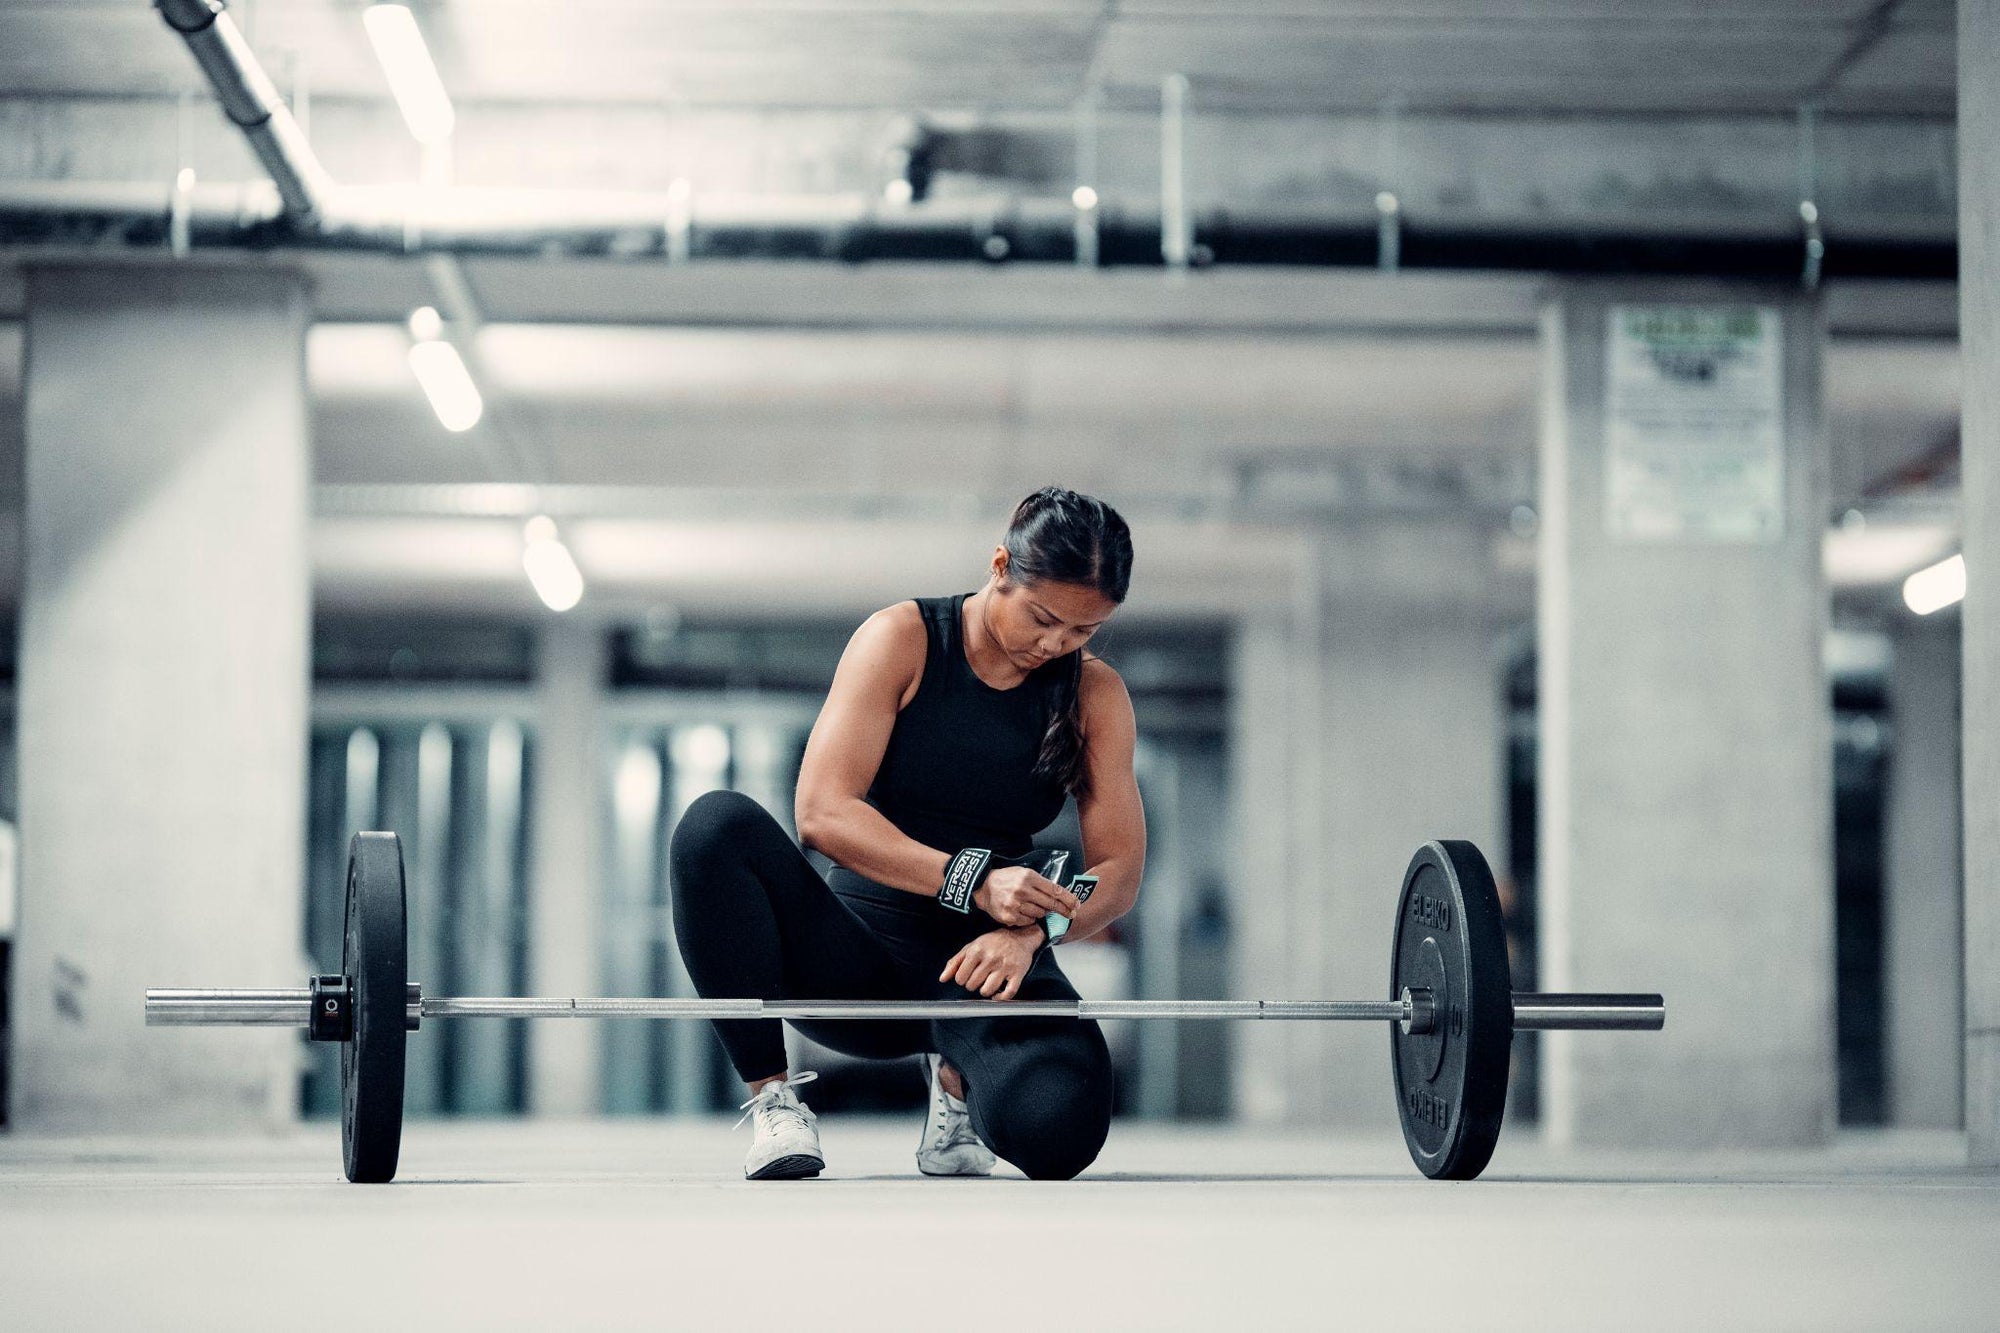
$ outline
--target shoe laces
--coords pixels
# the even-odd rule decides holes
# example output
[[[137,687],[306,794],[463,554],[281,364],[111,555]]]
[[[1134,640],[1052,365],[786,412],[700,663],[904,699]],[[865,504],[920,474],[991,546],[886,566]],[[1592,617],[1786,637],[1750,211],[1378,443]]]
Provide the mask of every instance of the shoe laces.
[[[937,1094],[933,1099],[937,1114],[938,1148],[945,1149],[976,1144],[978,1140],[970,1124],[969,1112],[964,1103],[953,1098],[942,1086],[941,1076],[933,1074]]]
[[[817,1072],[807,1071],[769,1084],[738,1107],[745,1112],[731,1128],[739,1127],[754,1116],[760,1116],[760,1125],[775,1132],[779,1127],[777,1121],[779,1117],[788,1117],[796,1128],[804,1128],[817,1120],[815,1114],[797,1099],[794,1089],[818,1078]]]

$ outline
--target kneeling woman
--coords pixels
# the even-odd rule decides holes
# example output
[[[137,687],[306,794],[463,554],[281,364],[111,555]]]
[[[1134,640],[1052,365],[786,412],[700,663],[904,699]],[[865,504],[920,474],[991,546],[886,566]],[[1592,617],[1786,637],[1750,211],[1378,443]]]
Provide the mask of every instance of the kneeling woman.
[[[1131,908],[1138,892],[1145,850],[1143,814],[1133,768],[1135,733],[1131,703],[1119,674],[1083,647],[1125,599],[1133,557],[1128,528],[1116,511],[1091,497],[1050,487],[1021,502],[979,592],[901,603],[872,615],[852,636],[805,751],[795,803],[801,841],[837,863],[826,882],[764,809],[737,792],[708,792],[681,818],[671,845],[674,919],[681,953],[702,996],[762,998],[1076,1000],[1041,923],[1048,912],[1071,918],[1065,941],[1091,937]],[[872,1059],[924,1054],[932,1095],[917,1164],[928,1175],[985,1175],[998,1155],[1034,1179],[1070,1179],[1092,1162],[1108,1134],[1114,1090],[1108,1049],[1096,1023],[1071,1019],[999,1016],[941,1021],[799,1022],[798,1027],[829,1048]],[[723,1020],[715,1026],[748,1089],[755,1137],[744,1171],[753,1180],[816,1175],[825,1165],[814,1120],[797,1091],[813,1075],[789,1073],[779,1020]],[[1100,883],[1085,903],[1022,860],[1069,796],[1077,798],[1087,868]]]

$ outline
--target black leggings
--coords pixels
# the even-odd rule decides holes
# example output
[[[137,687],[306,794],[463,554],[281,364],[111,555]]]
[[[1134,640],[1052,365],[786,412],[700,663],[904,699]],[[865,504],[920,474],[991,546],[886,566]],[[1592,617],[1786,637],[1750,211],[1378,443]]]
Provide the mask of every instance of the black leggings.
[[[990,920],[952,917],[933,902],[835,871],[836,881],[850,892],[836,894],[767,811],[741,792],[712,791],[695,800],[678,823],[670,848],[674,924],[681,953],[699,995],[769,999],[978,999],[956,983],[935,980],[948,958]],[[973,1130],[992,1151],[1035,1179],[1071,1179],[1093,1161],[1108,1135],[1114,1079],[1107,1047],[1097,1023],[1072,1019],[999,1017],[989,1019],[799,1022],[800,1030],[836,1051],[866,1058],[896,1058],[936,1050],[962,1074]],[[715,1026],[739,1075],[748,1083],[770,1077],[787,1068],[779,1020],[717,1020]],[[1045,948],[1017,993],[1020,999],[1076,1000],[1077,994]]]

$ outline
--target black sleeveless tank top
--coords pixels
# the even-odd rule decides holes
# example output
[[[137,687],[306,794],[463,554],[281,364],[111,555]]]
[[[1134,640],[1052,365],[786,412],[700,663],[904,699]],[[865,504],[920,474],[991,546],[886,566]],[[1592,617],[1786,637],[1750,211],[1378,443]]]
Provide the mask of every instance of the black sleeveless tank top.
[[[865,799],[901,831],[922,844],[949,852],[973,845],[1011,857],[1031,850],[1033,838],[1061,814],[1066,794],[1058,783],[1033,775],[1045,730],[1062,698],[1062,686],[1079,671],[1081,650],[1044,662],[1014,688],[999,690],[978,679],[965,656],[961,609],[970,593],[917,600],[927,631],[927,658],[917,693],[898,715],[884,756]]]

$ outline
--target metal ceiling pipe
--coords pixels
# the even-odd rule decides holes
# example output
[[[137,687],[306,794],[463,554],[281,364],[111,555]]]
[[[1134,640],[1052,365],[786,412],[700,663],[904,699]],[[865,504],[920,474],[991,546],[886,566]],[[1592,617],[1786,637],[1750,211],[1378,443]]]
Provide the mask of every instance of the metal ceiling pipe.
[[[275,243],[282,228],[283,201],[270,180],[230,185],[198,183],[182,195],[171,182],[0,181],[0,244],[147,249],[168,247],[177,212],[186,227],[189,246],[207,249],[265,249]]]
[[[268,188],[197,186],[182,209],[194,248],[289,248],[419,254],[502,255],[651,260],[939,261],[1076,263],[1076,208],[1068,198],[938,199],[915,207],[885,205],[869,195],[781,196],[689,195],[671,190],[622,192],[346,187],[332,194],[310,228],[300,229]],[[1436,223],[1402,217],[1400,268],[1590,274],[1659,274],[1798,281],[1804,242],[1791,230],[1644,230],[1569,224]],[[166,246],[174,191],[168,183],[0,182],[0,244]],[[1378,217],[1282,210],[1216,209],[1192,217],[1192,237],[1203,264],[1373,268],[1379,263]],[[1947,236],[1826,234],[1824,277],[1955,278],[1956,240]],[[1099,203],[1094,207],[1098,264],[1108,267],[1161,266],[1159,213]]]
[[[296,222],[309,225],[325,211],[334,187],[297,123],[227,11],[226,0],[154,0],[163,20],[183,38],[208,80],[226,115],[242,130],[276,186],[287,215]]]

